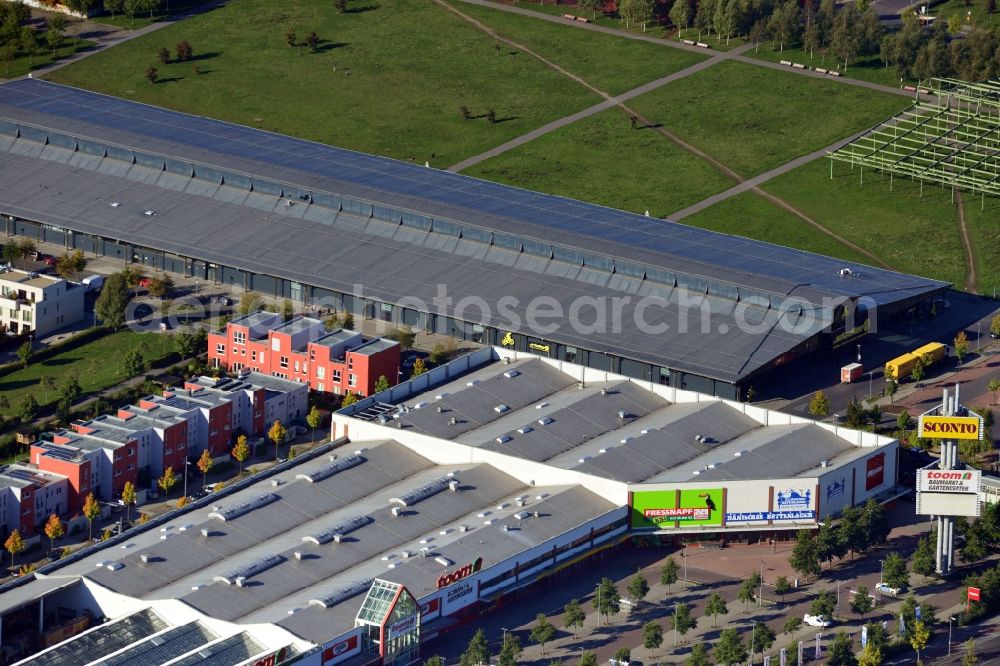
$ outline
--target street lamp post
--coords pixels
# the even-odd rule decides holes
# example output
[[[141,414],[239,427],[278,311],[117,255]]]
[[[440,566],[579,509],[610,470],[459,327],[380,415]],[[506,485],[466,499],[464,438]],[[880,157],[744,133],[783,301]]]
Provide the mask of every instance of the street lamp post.
[[[599,583],[596,589],[597,602],[598,618],[598,622],[597,624],[599,628],[601,625],[601,587]]]
[[[185,458],[184,465],[184,476],[183,493],[184,497],[188,497],[187,496],[188,468],[191,462]]]
[[[682,551],[682,557],[684,573],[684,582],[685,590],[689,589],[688,588],[688,580],[687,565],[686,546]]]
[[[674,641],[673,639],[674,649],[677,645],[677,602],[674,602],[673,606],[674,608],[674,628],[673,626],[674,632]]]
[[[857,344],[857,363],[861,363],[862,359],[861,350],[862,349],[862,345],[861,344]]]
[[[950,657],[952,650],[952,623],[957,619],[953,616],[949,616],[949,632],[948,647],[948,651],[947,653]]]
[[[873,371],[869,371],[868,373],[869,377],[869,398],[873,397],[872,396],[872,385]]]
[[[883,559],[881,560],[880,561],[880,585],[884,583],[883,574],[884,570],[884,566],[885,560]]]
[[[760,577],[758,599],[758,606],[762,606],[762,591],[764,576],[764,568],[765,562],[761,560],[760,565]]]
[[[977,345],[976,349],[977,353],[980,349],[981,345],[981,323],[983,322],[979,321],[981,322],[977,322]]]

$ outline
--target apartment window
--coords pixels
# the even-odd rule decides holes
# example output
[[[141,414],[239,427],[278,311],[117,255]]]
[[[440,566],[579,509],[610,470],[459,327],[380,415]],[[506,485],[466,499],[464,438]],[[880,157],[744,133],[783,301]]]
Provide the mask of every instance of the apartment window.
[[[117,477],[121,476],[122,472],[121,469],[117,469],[114,474],[115,477]]]
[[[127,467],[128,470],[133,470],[135,466],[133,463],[129,463]]]
[[[316,370],[317,378],[320,379],[325,379],[325,367],[323,366],[319,366]]]
[[[22,310],[22,320],[26,322],[31,322],[32,320],[32,314],[31,310],[25,309],[26,310]]]
[[[243,345],[246,343],[246,331],[235,330],[233,336],[233,343]]]
[[[217,354],[221,355],[225,355],[226,349],[225,344],[221,343],[217,343]]]
[[[348,378],[348,382],[349,386],[354,387],[356,384],[356,375],[352,373],[350,373]]]
[[[279,360],[279,364],[281,368],[286,368],[286,370],[289,366],[289,362],[288,357],[282,356]]]
[[[240,351],[240,355],[242,356],[246,356],[246,350],[245,348],[241,348]]]
[[[232,368],[233,372],[238,372],[243,368],[243,364],[239,363],[233,363]]]
[[[172,453],[174,449],[170,448],[166,448],[165,451],[165,455],[168,455]]]
[[[320,392],[325,392],[325,386],[323,383],[319,383],[317,386],[317,390]]]
[[[340,370],[336,369],[332,371],[332,381],[335,383],[340,383],[342,380],[342,374]]]
[[[300,372],[300,363],[297,359],[294,363],[294,369],[296,373]]]
[[[349,370],[353,369],[353,357],[354,356],[348,355],[347,362],[348,368]]]
[[[271,344],[273,352],[274,351],[280,351],[281,346],[280,345],[280,339],[275,337],[271,339]]]
[[[265,364],[265,352],[261,352],[259,356],[259,362],[263,364],[264,362]]]
[[[257,353],[255,350],[251,350],[251,361],[256,363],[257,359]]]

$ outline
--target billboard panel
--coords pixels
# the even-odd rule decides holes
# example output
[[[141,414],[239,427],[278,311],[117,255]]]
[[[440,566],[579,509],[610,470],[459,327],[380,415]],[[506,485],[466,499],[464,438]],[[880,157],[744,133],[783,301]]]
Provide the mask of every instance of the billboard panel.
[[[959,516],[978,517],[980,513],[980,502],[977,494],[954,493],[917,492],[916,513],[920,515]]]
[[[632,527],[637,528],[654,528],[673,527],[676,520],[683,526],[706,525],[721,525],[722,521],[723,496],[724,491],[721,487],[713,489],[694,489],[677,491],[673,490],[659,491],[642,491],[633,493],[632,504]]]
[[[925,438],[947,439],[980,440],[984,438],[984,425],[982,417],[976,416],[934,416],[922,415],[919,419],[919,436]]]
[[[867,492],[882,484],[884,480],[885,462],[885,453],[880,453],[868,459],[866,465],[866,475],[865,486]]]
[[[921,492],[962,493],[971,493],[978,494],[981,486],[981,470],[950,470],[918,469],[917,474],[917,490]]]

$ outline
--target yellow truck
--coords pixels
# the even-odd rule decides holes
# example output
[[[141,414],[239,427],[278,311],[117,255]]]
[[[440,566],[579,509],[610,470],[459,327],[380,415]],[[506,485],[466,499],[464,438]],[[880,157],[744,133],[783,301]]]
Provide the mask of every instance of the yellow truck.
[[[945,357],[946,350],[946,346],[941,343],[934,342],[925,345],[915,350],[911,353],[919,358],[923,359],[925,365],[929,365],[938,361]]]
[[[912,372],[918,361],[922,361],[926,367],[944,358],[947,350],[946,346],[941,343],[933,342],[925,345],[909,353],[900,356],[887,362],[885,366],[885,378],[897,381],[907,378]]]

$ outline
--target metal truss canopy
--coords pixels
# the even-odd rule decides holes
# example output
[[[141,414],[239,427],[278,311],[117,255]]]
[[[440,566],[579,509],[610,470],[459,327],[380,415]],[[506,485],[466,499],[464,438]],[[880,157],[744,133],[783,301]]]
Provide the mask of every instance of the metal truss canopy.
[[[972,83],[948,79],[933,79],[929,85],[930,95],[919,96],[909,108],[869,130],[852,142],[829,154],[831,160],[845,162],[923,181],[983,194],[1000,195],[1000,80]]]

